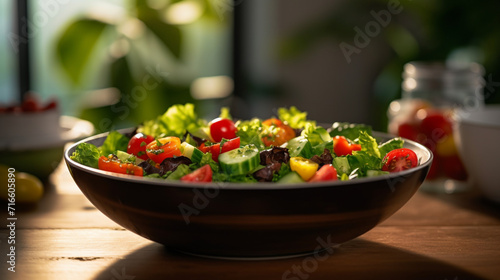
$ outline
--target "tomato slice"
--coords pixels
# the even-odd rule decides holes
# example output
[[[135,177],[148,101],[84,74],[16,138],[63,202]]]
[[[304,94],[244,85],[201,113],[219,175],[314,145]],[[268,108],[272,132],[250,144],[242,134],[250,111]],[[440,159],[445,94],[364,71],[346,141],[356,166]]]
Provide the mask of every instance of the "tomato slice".
[[[337,172],[335,168],[331,164],[323,165],[313,176],[309,181],[310,182],[330,181],[338,180],[337,179]]]
[[[213,176],[212,170],[208,164],[205,165],[184,176],[180,178],[181,181],[190,182],[211,182],[212,180],[212,174]]]
[[[181,140],[177,137],[169,136],[171,137],[166,137],[158,139],[147,144],[146,149],[146,153],[149,158],[156,163],[161,164],[166,158],[170,158],[176,156],[181,156],[182,154],[180,149],[181,147]]]
[[[384,157],[383,162],[384,164],[381,171],[397,172],[409,169],[418,166],[418,159],[416,154],[410,149],[405,148],[396,149],[391,151]]]
[[[221,153],[223,153],[236,149],[240,147],[240,137],[237,137],[223,142],[222,150],[219,143],[209,146],[205,146],[205,144],[200,145],[199,149],[203,152],[205,153],[210,152],[212,155],[212,159],[217,162],[218,162],[218,158]]]
[[[271,118],[262,122],[263,126],[267,129],[262,138],[263,143],[268,147],[271,146],[280,146],[288,141],[292,139],[296,136],[294,129],[284,123],[280,120],[275,118]]]
[[[118,160],[113,158],[112,156],[108,157],[104,156],[101,156],[98,161],[98,168],[101,170],[113,172],[115,173],[126,174],[137,176],[143,176],[143,168],[130,163],[123,163]]]
[[[136,133],[130,140],[127,149],[127,153],[132,154],[144,160],[148,160],[148,156],[146,153],[146,146],[153,141],[154,141],[154,137],[140,133]]]
[[[361,145],[359,144],[353,144],[349,143],[347,139],[343,136],[335,136],[333,140],[333,144],[334,152],[337,156],[341,156],[352,155],[352,152],[361,150]]]
[[[215,142],[219,142],[223,140],[221,139],[232,139],[236,137],[236,132],[237,130],[234,124],[231,120],[223,118],[217,118],[212,121],[210,125],[210,132],[212,139]]]

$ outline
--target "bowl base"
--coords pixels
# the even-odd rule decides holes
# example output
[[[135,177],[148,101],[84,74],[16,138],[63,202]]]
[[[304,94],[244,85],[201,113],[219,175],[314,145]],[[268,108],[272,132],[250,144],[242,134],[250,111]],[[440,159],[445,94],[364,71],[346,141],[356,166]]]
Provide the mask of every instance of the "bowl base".
[[[321,253],[325,251],[331,250],[331,248],[336,249],[342,244],[337,244],[329,248],[322,248],[321,250],[317,250],[308,252],[293,254],[278,255],[264,256],[244,256],[240,257],[230,256],[225,256],[209,255],[190,252],[173,248],[165,247],[167,248],[183,254],[202,258],[215,259],[221,260],[242,261],[258,261],[277,260],[304,257],[312,255]]]

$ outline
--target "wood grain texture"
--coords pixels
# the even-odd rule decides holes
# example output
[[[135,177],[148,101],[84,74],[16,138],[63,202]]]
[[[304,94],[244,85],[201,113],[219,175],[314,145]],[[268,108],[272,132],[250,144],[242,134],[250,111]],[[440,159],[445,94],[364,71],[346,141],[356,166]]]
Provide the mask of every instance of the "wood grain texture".
[[[486,201],[475,191],[453,195],[436,195],[419,192],[397,213],[374,229],[358,238],[327,251],[319,252],[315,255],[276,260],[240,261],[202,258],[168,250],[164,246],[151,242],[120,227],[98,211],[81,195],[63,170],[55,174],[47,188],[47,193],[37,207],[17,211],[16,246],[16,273],[7,272],[6,257],[8,231],[4,225],[0,231],[0,279],[130,279],[351,279],[500,279],[500,206]],[[2,221],[6,220],[5,213],[1,213]]]

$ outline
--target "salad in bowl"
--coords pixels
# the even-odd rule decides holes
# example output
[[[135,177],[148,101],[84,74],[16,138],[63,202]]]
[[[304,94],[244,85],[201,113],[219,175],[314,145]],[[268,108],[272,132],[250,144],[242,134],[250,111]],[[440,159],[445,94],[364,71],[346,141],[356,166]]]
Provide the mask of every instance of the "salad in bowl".
[[[344,243],[365,233],[400,209],[416,192],[428,173],[433,158],[430,150],[413,141],[374,131],[365,125],[339,123],[319,124],[307,118],[307,114],[294,107],[278,109],[274,117],[267,119],[236,120],[231,117],[229,110],[223,108],[218,118],[207,120],[198,117],[192,104],[172,106],[162,115],[139,126],[93,136],[76,143],[66,150],[64,156],[71,175],[82,192],[96,208],[123,227],[145,238],[162,244],[171,249],[197,255],[228,258],[263,258],[286,257],[328,250],[327,246]],[[326,245],[318,244],[318,239],[326,240]]]
[[[213,182],[252,183],[261,182],[292,183],[353,180],[364,177],[373,177],[414,168],[419,165],[419,159],[413,150],[403,147],[405,141],[401,138],[393,138],[380,143],[373,134],[370,127],[362,124],[336,123],[321,125],[307,118],[307,114],[294,107],[277,109],[277,116],[266,119],[234,120],[227,108],[222,108],[220,116],[212,120],[206,120],[198,117],[193,104],[173,105],[162,115],[153,120],[146,121],[131,132],[123,133],[116,131],[109,132],[101,147],[86,142],[78,143],[70,158],[78,163],[104,171],[133,176],[200,183]]]

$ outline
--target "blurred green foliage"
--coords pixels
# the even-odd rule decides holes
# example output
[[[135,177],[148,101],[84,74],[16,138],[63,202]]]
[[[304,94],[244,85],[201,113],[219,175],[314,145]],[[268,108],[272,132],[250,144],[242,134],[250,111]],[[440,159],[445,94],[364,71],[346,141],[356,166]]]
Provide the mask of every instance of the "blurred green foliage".
[[[184,62],[183,51],[187,48],[181,24],[169,23],[165,17],[166,11],[173,5],[183,0],[159,1],[127,0],[125,9],[126,15],[118,15],[112,11],[106,16],[97,16],[91,13],[82,15],[72,20],[61,31],[55,43],[55,57],[68,80],[74,88],[84,91],[92,90],[92,85],[86,85],[89,76],[97,76],[100,88],[116,88],[120,95],[118,103],[110,104],[82,109],[80,116],[94,123],[98,132],[138,124],[145,120],[154,118],[164,112],[166,108],[177,103],[195,102],[189,92],[190,81],[171,78],[170,71]],[[199,18],[222,22],[210,0],[189,0],[204,8]],[[90,67],[96,57],[104,58],[97,62],[97,71]],[[150,4],[156,2],[162,5],[156,6]],[[101,11],[106,15],[106,11]]]

